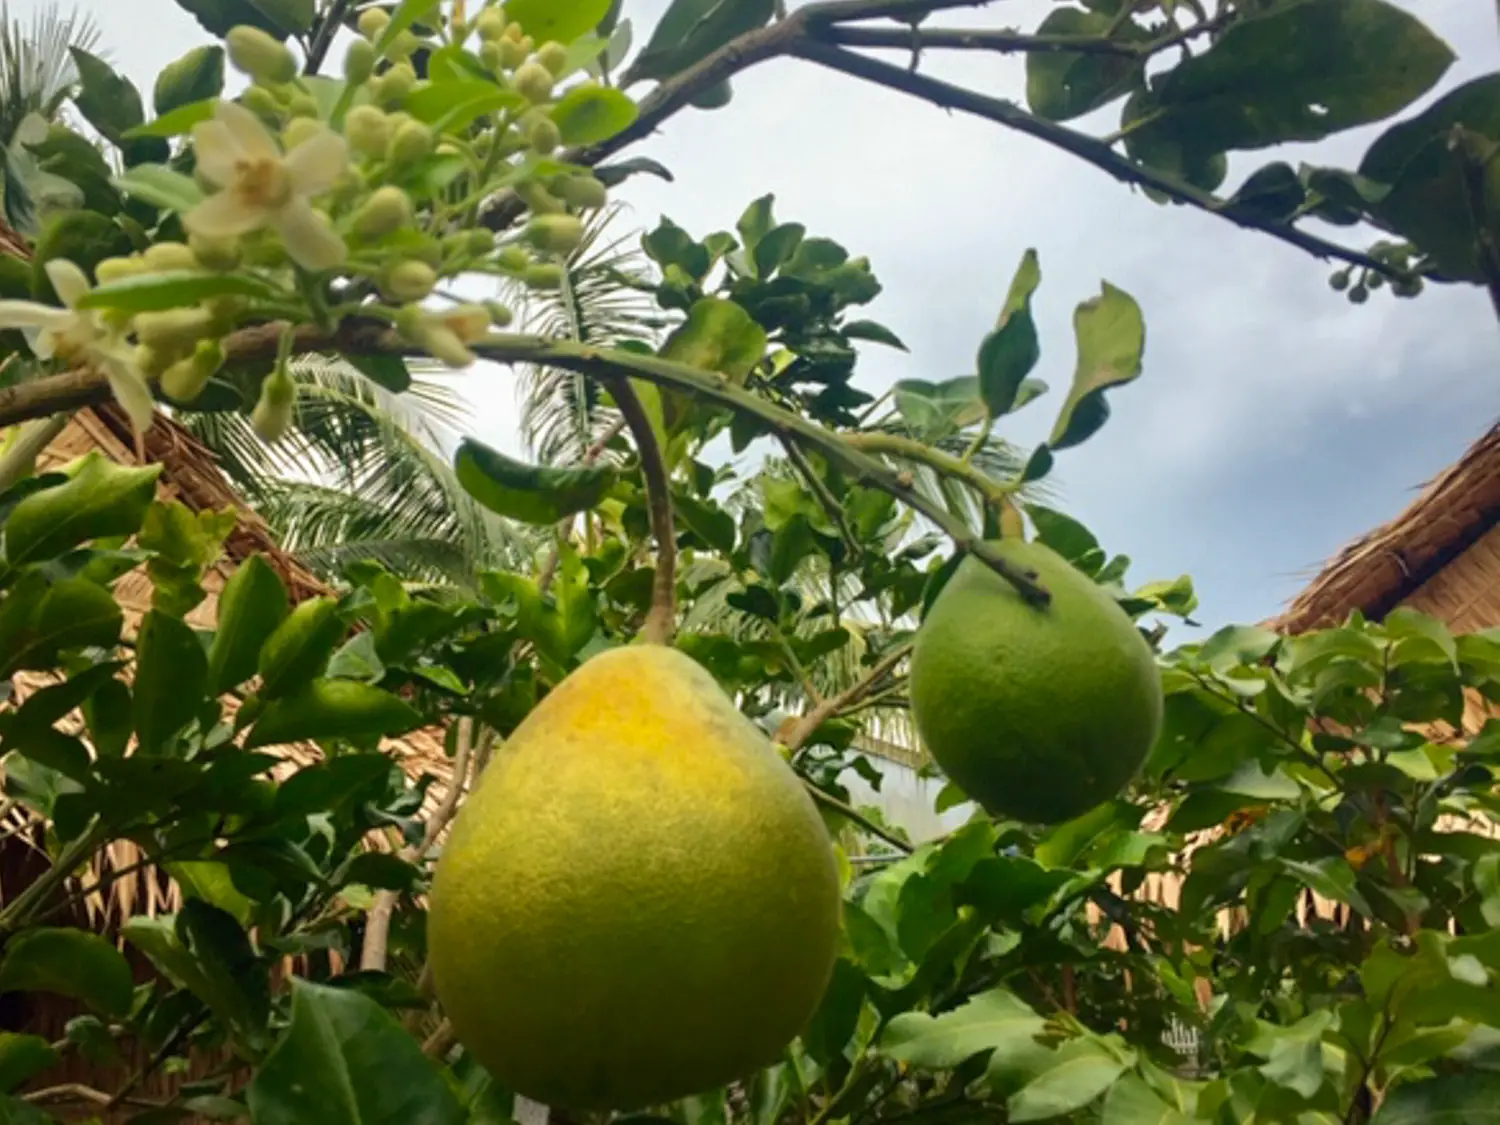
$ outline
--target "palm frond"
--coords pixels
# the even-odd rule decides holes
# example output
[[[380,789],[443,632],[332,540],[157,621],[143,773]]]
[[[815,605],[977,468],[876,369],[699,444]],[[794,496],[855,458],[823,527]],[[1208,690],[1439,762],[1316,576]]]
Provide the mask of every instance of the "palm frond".
[[[638,279],[647,273],[650,264],[636,244],[635,232],[618,233],[617,222],[624,208],[616,204],[595,214],[586,227],[584,240],[566,263],[565,286],[553,293],[539,293],[516,288],[507,294],[517,305],[524,332],[604,346],[616,346],[627,341],[655,341],[663,324],[651,294],[642,290]],[[533,458],[548,464],[576,463],[614,420],[613,412],[601,406],[596,385],[578,374],[544,366],[528,366],[522,370],[519,386],[522,437]]]
[[[9,146],[24,119],[33,112],[50,121],[57,117],[79,78],[69,50],[72,46],[91,51],[98,45],[100,33],[91,16],[75,8],[66,12],[48,5],[36,8],[28,20],[11,13],[8,2],[0,2],[0,141]]]

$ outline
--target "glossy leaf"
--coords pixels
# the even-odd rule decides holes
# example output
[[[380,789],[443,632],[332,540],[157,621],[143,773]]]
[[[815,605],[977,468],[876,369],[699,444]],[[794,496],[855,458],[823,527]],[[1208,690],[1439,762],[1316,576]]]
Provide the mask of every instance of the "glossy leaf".
[[[99,935],[75,929],[37,927],[23,932],[9,941],[0,965],[0,992],[45,992],[79,999],[102,1014],[119,1017],[131,1010],[134,984],[129,964],[114,945]]]
[[[1500,1096],[1500,1071],[1482,1071],[1472,1073],[1440,1076],[1398,1086],[1389,1093],[1371,1121],[1371,1125],[1430,1125],[1439,1121],[1444,1125],[1493,1125]]]
[[[122,143],[126,132],[144,121],[144,110],[139,92],[129,80],[116,73],[104,60],[78,47],[70,47],[69,51],[79,76],[79,90],[74,99],[80,113],[106,138],[116,144]]]
[[[705,298],[694,303],[685,322],[674,331],[660,351],[662,358],[723,374],[736,383],[743,383],[764,355],[767,339],[765,330],[737,303],[719,298]]]
[[[251,275],[242,273],[226,274],[192,270],[183,270],[147,274],[95,288],[79,302],[80,307],[114,309],[130,313],[165,310],[193,306],[210,297],[232,296],[259,299],[273,299],[287,296],[275,287]]]
[[[302,1125],[313,1120],[326,1125],[462,1125],[467,1116],[415,1038],[374,1001],[356,992],[293,980],[290,1025],[247,1088],[247,1098],[255,1125]]]
[[[147,163],[134,166],[113,180],[114,186],[127,195],[157,207],[181,213],[190,210],[204,199],[203,191],[192,178],[163,165]]]
[[[603,142],[630,127],[640,114],[636,102],[615,88],[583,85],[572,88],[552,107],[550,114],[566,144],[583,146]]]
[[[569,515],[596,507],[619,479],[617,470],[608,465],[563,469],[529,465],[512,459],[475,439],[469,438],[462,442],[455,456],[455,472],[464,489],[485,507],[501,515],[535,525],[553,525]]]
[[[1078,355],[1073,384],[1047,444],[1055,451],[1081,443],[1103,426],[1110,413],[1104,392],[1133,380],[1140,374],[1145,341],[1145,324],[1138,304],[1128,294],[1105,281],[1101,295],[1079,305],[1073,316]]]
[[[53,667],[62,651],[89,646],[110,647],[118,640],[123,619],[122,610],[108,591],[83,578],[65,579],[50,586],[38,575],[32,575],[12,589],[0,606],[0,679],[18,670],[44,670]]]
[[[195,631],[178,618],[153,610],[143,620],[137,642],[137,663],[134,680],[134,721],[140,751],[145,754],[159,753],[166,749],[171,739],[196,717],[202,705],[208,677],[208,659],[202,643]]]
[[[337,601],[330,597],[320,597],[301,602],[276,628],[260,647],[257,668],[262,681],[258,694],[262,698],[271,699],[295,690],[321,674],[327,662],[344,637],[347,628],[339,615]]]
[[[1124,1071],[1128,1062],[1092,1039],[1084,1038],[1065,1043],[1041,1074],[1010,1096],[1007,1104],[1008,1121],[1017,1123],[1043,1120],[1068,1114],[1087,1106],[1106,1091]]]
[[[776,11],[774,0],[674,0],[657,25],[645,47],[629,69],[632,76],[644,79],[662,79],[686,69],[738,36],[768,23]]]
[[[422,716],[400,697],[367,684],[352,680],[316,679],[265,705],[245,741],[246,749],[305,741],[340,738],[360,741],[408,733],[422,724]]]
[[[139,530],[155,493],[155,485],[163,466],[157,465],[136,468],[117,465],[95,449],[70,466],[71,477],[65,484],[35,492],[14,507],[4,525],[6,559],[13,567],[54,557],[89,540],[111,536],[128,535]]]
[[[1026,57],[1027,101],[1034,114],[1061,122],[1085,114],[1123,96],[1144,82],[1145,61],[1125,55],[1058,50],[1029,52]],[[1115,41],[1140,42],[1150,37],[1143,27],[1127,19],[1121,26],[1112,11],[1054,8],[1038,26],[1035,33],[1044,36],[1068,36],[1104,40],[1112,30]]]
[[[981,344],[978,357],[978,375],[980,394],[992,418],[1010,413],[1017,404],[1022,384],[1040,357],[1039,343],[1030,305],[1032,297],[1042,278],[1035,249],[1028,249],[1017,269],[995,330],[986,336]]]
[[[550,40],[568,44],[593,31],[601,25],[610,9],[611,0],[508,0],[504,10],[508,19],[520,23],[525,32],[539,44]]]
[[[215,695],[236,687],[255,674],[262,646],[288,616],[289,604],[287,592],[280,578],[261,555],[254,555],[241,562],[222,590],[218,605],[218,627],[208,653],[208,691]]]
[[[223,91],[225,78],[225,53],[222,46],[207,45],[194,48],[177,60],[163,68],[156,81],[153,93],[154,109],[159,118],[187,106],[218,98]],[[126,136],[140,135],[132,129]]]
[[[978,1054],[992,1052],[1003,1054],[1027,1047],[1044,1030],[1045,1020],[1012,993],[1001,988],[978,995],[954,1010],[935,1017],[924,1013],[910,1012],[899,1015],[890,1021],[880,1042],[881,1053],[898,1061],[923,1069],[950,1069]]]
[[[0,1093],[8,1093],[34,1076],[59,1062],[62,1056],[46,1039],[36,1035],[20,1034],[5,1031],[0,1033]],[[4,1120],[4,1110],[0,1107],[0,1120]]]

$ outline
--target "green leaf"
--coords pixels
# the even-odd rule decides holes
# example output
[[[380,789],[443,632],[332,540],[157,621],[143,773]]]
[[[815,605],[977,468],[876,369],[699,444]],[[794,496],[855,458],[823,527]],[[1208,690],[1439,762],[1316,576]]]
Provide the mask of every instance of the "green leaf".
[[[224,587],[218,603],[218,627],[208,654],[208,692],[215,696],[239,685],[255,674],[261,647],[287,617],[289,612],[288,595],[280,578],[261,555],[252,555],[239,565]]]
[[[902,340],[890,329],[883,325],[870,320],[856,320],[840,326],[839,330],[846,338],[865,340],[886,345],[904,351],[909,350]]]
[[[485,79],[463,78],[431,83],[416,90],[402,104],[404,109],[417,119],[445,132],[464,128],[480,117],[497,113],[502,110],[519,110],[527,104],[522,96]]]
[[[685,322],[674,331],[660,351],[661,358],[720,373],[736,383],[743,384],[765,353],[767,334],[743,307],[732,301],[709,296],[694,303]]]
[[[202,643],[194,630],[178,618],[153,610],[144,617],[137,643],[138,658],[134,684],[134,722],[141,752],[147,754],[162,753],[173,737],[197,716],[203,705],[208,675],[208,660]]]
[[[399,697],[368,684],[352,680],[317,679],[303,685],[291,694],[268,702],[253,725],[244,745],[246,749],[297,742],[339,738],[360,741],[405,734],[422,725],[422,715]]]
[[[1310,862],[1283,858],[1277,860],[1282,868],[1316,893],[1326,898],[1349,904],[1366,916],[1371,913],[1370,906],[1356,887],[1356,872],[1344,857],[1332,857]]]
[[[34,1035],[0,1032],[0,1092],[10,1092],[37,1074],[59,1062],[62,1057],[51,1045],[47,1039]],[[0,1108],[0,1121],[6,1120],[3,1108]]]
[[[961,376],[938,383],[914,379],[899,380],[894,384],[893,393],[896,407],[916,437],[928,443],[933,443],[983,420],[986,408],[980,394],[980,385],[977,376]]]
[[[1128,1063],[1092,1039],[1071,1040],[1058,1050],[1050,1067],[1010,1097],[1007,1105],[1009,1122],[1020,1123],[1062,1116],[1083,1108],[1104,1093],[1124,1071]]]
[[[360,356],[346,355],[344,358],[363,375],[390,392],[399,394],[409,389],[412,381],[405,358],[398,356]]]
[[[1450,66],[1454,53],[1416,17],[1385,0],[1300,0],[1232,24],[1208,50],[1187,59],[1158,79],[1135,113],[1150,121],[1135,132],[1138,142],[1172,137],[1197,154],[1262,148],[1291,141],[1314,141],[1335,132],[1388,118],[1427,92]]]
[[[1101,295],[1079,305],[1073,318],[1079,354],[1072,387],[1047,444],[1055,451],[1079,444],[1101,428],[1110,414],[1104,391],[1134,380],[1140,373],[1145,340],[1145,325],[1139,306],[1130,295],[1104,281]]]
[[[203,191],[192,178],[160,164],[138,164],[113,180],[114,186],[127,195],[159,208],[179,213],[187,212],[204,200]]]
[[[1264,166],[1250,175],[1230,198],[1227,210],[1238,217],[1250,217],[1262,223],[1284,223],[1295,216],[1306,200],[1308,192],[1296,170],[1286,163],[1279,161]]]
[[[568,91],[549,112],[558,128],[564,143],[579,146],[596,144],[615,136],[631,126],[639,116],[639,108],[633,100],[618,89],[593,85],[579,85]]]
[[[125,132],[144,122],[144,110],[139,92],[129,80],[117,74],[105,61],[78,47],[70,47],[69,51],[79,76],[79,89],[74,99],[78,109],[89,123],[111,142],[120,146],[125,140]]]
[[[87,701],[124,666],[122,662],[110,661],[95,664],[73,675],[64,682],[49,685],[33,692],[20,707],[15,709],[12,720],[3,727],[4,738],[0,743],[0,753],[16,748],[33,735],[50,730],[56,722]]]
[[[311,30],[316,18],[315,0],[248,0],[251,6],[265,16],[274,26],[274,33],[279,33],[283,36],[302,35]]]
[[[374,852],[363,852],[352,859],[343,873],[342,884],[359,884],[375,889],[386,889],[401,892],[411,891],[420,881],[421,873],[414,865],[390,853]]]
[[[981,343],[978,359],[978,376],[980,393],[991,417],[1003,416],[1015,408],[1022,384],[1040,357],[1038,337],[1030,306],[1032,296],[1042,279],[1035,249],[1028,249],[1018,267],[996,328]]]
[[[81,1000],[100,1013],[121,1018],[128,1013],[133,1002],[134,982],[128,962],[115,946],[101,936],[76,929],[38,927],[25,931],[8,941],[0,968],[0,992],[47,992]]]
[[[139,530],[152,501],[162,465],[133,468],[118,465],[94,449],[70,466],[71,479],[65,484],[35,492],[14,507],[4,525],[6,560],[13,566],[54,558],[91,539],[130,535]]]
[[[385,675],[385,667],[378,654],[375,635],[367,631],[358,633],[333,655],[328,665],[327,676],[332,679],[350,679],[376,684]]]
[[[791,259],[805,237],[806,227],[798,223],[783,223],[766,232],[756,245],[753,252],[753,262],[755,269],[755,276],[763,280],[770,278],[782,265]]]
[[[40,575],[30,575],[36,581],[19,583],[0,604],[0,679],[18,670],[49,670],[55,666],[62,651],[90,646],[111,647],[117,642],[123,619],[122,610],[107,590],[83,578],[65,579],[49,586]]]
[[[353,990],[328,988],[295,978],[293,982],[290,1026],[246,1089],[254,1125],[301,1125],[315,1121],[323,1125],[463,1125],[467,1116],[434,1065],[422,1052],[419,1043],[375,1001]]]
[[[919,1068],[935,1070],[950,1069],[979,1054],[989,1052],[1004,1054],[1026,1049],[1045,1028],[1045,1020],[1012,993],[1001,988],[977,995],[958,1008],[936,1017],[921,1012],[907,1012],[892,1018],[881,1039],[879,1051],[886,1056]]]
[[[485,507],[501,515],[535,525],[553,525],[569,515],[596,507],[618,481],[618,471],[609,465],[562,469],[523,464],[472,438],[466,438],[455,455],[455,474],[466,491]]]
[[[654,29],[650,39],[630,68],[631,77],[643,79],[663,79],[688,68],[740,35],[767,24],[775,13],[775,0],[674,0]]]
[[[214,45],[196,47],[162,70],[155,83],[153,101],[156,114],[160,117],[187,106],[217,99],[223,90],[225,78],[225,53],[222,47]],[[131,129],[126,136],[137,136],[135,129]]]
[[[1379,1110],[1371,1120],[1371,1125],[1494,1125],[1500,1103],[1500,1072],[1481,1071],[1464,1074],[1446,1075],[1400,1085],[1387,1094]]]
[[[224,541],[237,525],[237,515],[233,509],[193,511],[179,501],[168,500],[153,504],[148,511],[137,541],[140,548],[150,553],[146,569],[154,589],[152,607],[177,617],[184,617],[207,598],[207,592],[200,583],[204,573],[221,555]]]
[[[343,639],[347,627],[338,612],[338,602],[329,596],[301,601],[260,647],[257,668],[262,681],[258,696],[270,699],[296,689],[322,673],[328,660]]]
[[[674,498],[674,511],[690,529],[713,549],[727,555],[733,552],[736,540],[737,531],[733,516],[714,505],[683,494]]]
[[[216,97],[180,106],[148,123],[133,128],[126,135],[127,139],[149,138],[153,137],[166,139],[190,134],[197,125],[213,118],[220,99]]]
[[[233,296],[272,300],[289,296],[273,285],[251,275],[242,273],[224,274],[194,270],[180,270],[143,275],[97,287],[80,300],[79,307],[114,309],[130,313],[165,310],[199,305],[205,298]]]
[[[1125,1075],[1111,1086],[1103,1104],[1100,1125],[1190,1125],[1192,1119],[1178,1109],[1168,1104],[1142,1079],[1133,1075]]]
[[[1058,50],[1028,52],[1026,59],[1028,105],[1035,114],[1054,121],[1064,121],[1091,112],[1142,85],[1145,73],[1144,60],[1121,55]],[[1069,36],[1105,40],[1117,23],[1114,11],[1056,8],[1038,25],[1036,34],[1046,36]],[[1112,34],[1115,41],[1143,41],[1151,38],[1144,28],[1129,19]]]
[[[1313,1013],[1290,1027],[1276,1029],[1268,1060],[1260,1069],[1269,1081],[1292,1090],[1305,1098],[1312,1098],[1324,1084],[1323,1035],[1335,1022],[1335,1013],[1326,1008]]]
[[[508,0],[505,6],[505,14],[509,20],[520,23],[525,32],[539,44],[550,40],[568,44],[596,30],[604,21],[611,7],[611,0]]]

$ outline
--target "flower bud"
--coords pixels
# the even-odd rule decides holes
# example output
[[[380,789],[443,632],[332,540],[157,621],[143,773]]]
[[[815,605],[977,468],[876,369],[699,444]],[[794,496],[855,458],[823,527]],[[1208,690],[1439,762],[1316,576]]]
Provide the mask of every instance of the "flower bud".
[[[566,211],[565,205],[542,185],[533,181],[521,184],[515,190],[534,215],[559,214]]]
[[[539,155],[546,155],[556,150],[561,143],[561,134],[557,125],[549,117],[541,116],[535,120],[530,129],[528,137],[529,146]]]
[[[115,257],[102,260],[95,266],[95,276],[99,285],[108,285],[140,275],[146,271],[146,264],[139,257]]]
[[[345,119],[345,135],[354,150],[367,157],[379,158],[385,155],[390,143],[391,130],[388,116],[377,107],[370,105],[360,105],[351,109]]]
[[[385,186],[373,193],[364,203],[354,217],[353,228],[356,233],[365,238],[378,238],[391,233],[410,223],[413,215],[411,200],[404,190],[394,186]]]
[[[282,133],[284,146],[289,151],[315,136],[319,135],[326,130],[326,125],[310,116],[297,116],[286,126]]]
[[[144,312],[137,315],[133,322],[137,337],[142,344],[165,351],[190,348],[211,332],[213,315],[204,308],[181,308],[154,312]]]
[[[502,247],[497,257],[497,265],[504,271],[515,274],[523,274],[532,264],[532,260],[529,254],[520,246],[512,244]]]
[[[520,66],[516,71],[514,78],[515,89],[531,103],[540,103],[547,101],[551,94],[555,80],[553,74],[545,66],[533,59]]]
[[[550,291],[561,289],[564,281],[564,271],[561,266],[553,263],[536,263],[527,268],[522,279],[528,287],[539,290]]]
[[[505,38],[511,41],[518,43],[522,42],[525,37],[525,32],[523,26],[518,22],[512,21],[507,23],[505,31]]]
[[[136,347],[132,354],[132,360],[135,367],[149,378],[154,378],[164,373],[180,352],[176,351],[167,351],[143,344]]]
[[[239,97],[240,104],[263,119],[272,120],[279,118],[281,111],[280,105],[270,91],[260,86],[250,86]]]
[[[190,234],[188,244],[195,256],[204,268],[219,272],[229,272],[238,268],[242,260],[242,253],[239,240],[235,238],[212,238],[197,234]]]
[[[434,136],[430,128],[420,122],[412,120],[402,125],[395,133],[390,142],[387,155],[390,163],[398,167],[416,163],[430,154],[434,144]]]
[[[401,62],[389,69],[373,83],[373,92],[376,99],[382,106],[393,107],[403,102],[413,91],[417,83],[417,76],[414,69],[409,63]]]
[[[381,276],[379,284],[382,293],[391,301],[405,303],[420,301],[431,293],[438,281],[436,271],[427,263],[415,260],[406,260],[388,267]]]
[[[262,383],[258,401],[252,413],[252,426],[257,436],[267,443],[274,443],[283,437],[293,422],[295,413],[296,385],[285,365],[279,365]]]
[[[141,259],[146,267],[153,272],[162,272],[184,270],[195,270],[200,268],[200,262],[189,246],[182,243],[169,241],[154,244],[142,253]]]
[[[514,70],[526,61],[528,53],[519,41],[508,37],[498,41],[498,45],[500,53],[501,67],[506,70]]]
[[[504,66],[504,60],[505,54],[500,43],[492,40],[485,40],[479,45],[478,56],[483,66],[492,73],[500,71]]]
[[[422,45],[422,40],[410,31],[401,31],[387,47],[385,53],[388,58],[397,62],[407,62]]]
[[[468,253],[477,256],[484,256],[489,254],[494,250],[495,242],[495,236],[493,232],[485,229],[476,229],[465,232],[465,247]]]
[[[504,329],[514,322],[514,313],[509,307],[498,301],[491,301],[486,303],[486,308],[489,314],[491,324],[496,328]]]
[[[507,25],[507,20],[503,12],[495,8],[489,8],[482,12],[475,20],[474,29],[481,39],[487,42],[499,40],[504,36]]]
[[[360,34],[372,42],[377,39],[383,34],[390,22],[390,16],[385,10],[378,8],[369,8],[360,13],[357,23],[357,27]]]
[[[344,75],[347,82],[355,86],[362,84],[370,78],[374,71],[377,59],[375,50],[369,39],[357,38],[351,41],[344,60]]]
[[[566,214],[548,214],[534,217],[527,226],[523,235],[526,241],[539,249],[565,254],[577,248],[584,236],[584,224],[578,217]]]
[[[593,176],[584,175],[564,177],[554,185],[554,190],[559,197],[571,206],[583,210],[590,210],[602,207],[608,202],[607,187]]]
[[[160,382],[163,391],[171,398],[180,402],[189,403],[197,399],[210,379],[223,364],[225,357],[221,344],[214,340],[201,340],[191,356],[172,364],[162,373]]]
[[[229,58],[233,65],[255,81],[267,84],[291,82],[297,75],[298,69],[296,57],[284,44],[260,28],[249,25],[237,25],[230,30],[225,40]]]
[[[294,119],[315,119],[319,117],[320,109],[316,99],[308,94],[300,93],[295,95],[288,104],[287,111]]]
[[[563,44],[555,41],[550,41],[541,45],[536,54],[536,60],[543,66],[556,78],[562,76],[568,64],[568,50]]]

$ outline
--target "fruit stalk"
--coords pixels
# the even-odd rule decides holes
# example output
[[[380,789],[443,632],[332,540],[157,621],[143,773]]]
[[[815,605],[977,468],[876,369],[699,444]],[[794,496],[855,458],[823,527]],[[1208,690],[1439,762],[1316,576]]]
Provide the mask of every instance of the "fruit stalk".
[[[643,629],[643,637],[649,643],[670,645],[675,631],[676,609],[676,531],[666,463],[650,419],[629,380],[622,377],[611,377],[606,383],[637,445],[646,489],[652,531],[656,542],[656,566],[651,607]]]

